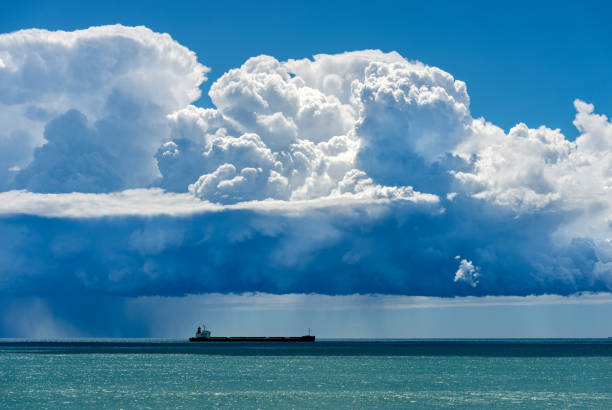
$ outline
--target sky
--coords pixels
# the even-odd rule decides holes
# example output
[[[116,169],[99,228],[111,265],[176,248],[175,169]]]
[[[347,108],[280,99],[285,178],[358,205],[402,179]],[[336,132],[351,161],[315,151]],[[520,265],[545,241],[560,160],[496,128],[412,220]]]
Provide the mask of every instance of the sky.
[[[612,30],[608,24],[609,6],[603,2],[519,2],[492,4],[485,2],[334,2],[225,4],[221,2],[105,2],[84,6],[79,2],[26,2],[0,5],[0,213],[0,337],[184,337],[204,320],[218,335],[299,333],[310,327],[320,337],[606,337],[612,334],[612,220],[612,101]]]

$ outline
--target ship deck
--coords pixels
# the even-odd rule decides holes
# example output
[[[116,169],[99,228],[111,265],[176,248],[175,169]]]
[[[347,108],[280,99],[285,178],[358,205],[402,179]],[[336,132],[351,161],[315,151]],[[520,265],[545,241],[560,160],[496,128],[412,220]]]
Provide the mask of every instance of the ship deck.
[[[308,336],[292,337],[190,337],[189,340],[191,342],[315,342],[315,336],[307,335]]]

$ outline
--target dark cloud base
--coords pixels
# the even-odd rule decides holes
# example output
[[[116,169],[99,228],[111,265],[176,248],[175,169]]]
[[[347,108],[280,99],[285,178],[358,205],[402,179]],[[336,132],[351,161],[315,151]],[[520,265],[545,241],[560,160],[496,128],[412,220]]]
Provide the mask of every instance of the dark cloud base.
[[[431,296],[560,294],[565,295],[583,291],[609,291],[609,286],[594,273],[598,260],[593,242],[578,237],[565,246],[554,245],[549,236],[562,222],[567,222],[570,215],[540,213],[515,217],[475,200],[458,197],[454,202],[445,203],[446,211],[441,214],[415,210],[402,204],[311,210],[297,216],[238,210],[198,214],[186,217],[109,217],[93,219],[70,219],[29,216],[5,216],[0,221],[0,266],[1,271],[0,292],[6,295],[36,296],[81,295],[139,296],[144,295],[178,296],[193,293],[221,292],[312,293],[331,294],[375,293]],[[452,280],[458,267],[457,255],[473,262],[480,270],[478,286]]]

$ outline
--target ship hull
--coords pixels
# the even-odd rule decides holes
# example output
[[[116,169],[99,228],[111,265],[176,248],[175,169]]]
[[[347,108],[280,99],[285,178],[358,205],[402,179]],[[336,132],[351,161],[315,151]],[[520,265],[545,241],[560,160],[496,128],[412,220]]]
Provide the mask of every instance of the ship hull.
[[[315,342],[315,336],[306,335],[308,336],[294,337],[190,337],[189,340],[191,342]]]

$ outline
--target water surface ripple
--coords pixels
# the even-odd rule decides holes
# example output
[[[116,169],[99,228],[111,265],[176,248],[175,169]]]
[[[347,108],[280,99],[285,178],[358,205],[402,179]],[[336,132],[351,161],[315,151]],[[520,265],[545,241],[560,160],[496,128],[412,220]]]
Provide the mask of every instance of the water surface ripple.
[[[612,341],[604,339],[575,340],[417,340],[375,341],[333,340],[310,343],[186,343],[181,340],[108,340],[50,341],[0,340],[0,408],[200,408],[204,407],[257,408],[435,408],[451,406],[459,408],[612,408]]]

